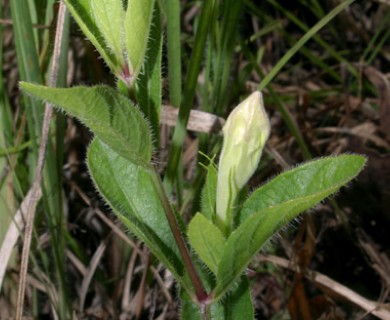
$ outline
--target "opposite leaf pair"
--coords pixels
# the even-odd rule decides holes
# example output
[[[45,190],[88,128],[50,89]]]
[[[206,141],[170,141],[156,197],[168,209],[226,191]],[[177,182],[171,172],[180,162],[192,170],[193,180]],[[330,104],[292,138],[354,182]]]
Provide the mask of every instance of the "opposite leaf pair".
[[[125,9],[122,0],[64,0],[70,12],[82,30],[96,48],[114,74],[130,86],[137,77],[143,64],[147,45],[155,0],[129,1]]]
[[[221,232],[213,223],[210,218],[200,213],[196,214],[190,223],[188,229],[188,234],[191,244],[203,261],[215,275],[217,284],[213,294],[215,299],[221,298],[240,276],[256,254],[269,239],[282,228],[301,213],[309,209],[338,190],[342,186],[355,177],[365,164],[365,158],[357,155],[342,155],[340,156],[323,158],[306,163],[279,175],[263,186],[254,191],[244,203],[238,214],[238,226],[226,239]],[[216,177],[215,172],[209,170],[206,187],[212,190]]]

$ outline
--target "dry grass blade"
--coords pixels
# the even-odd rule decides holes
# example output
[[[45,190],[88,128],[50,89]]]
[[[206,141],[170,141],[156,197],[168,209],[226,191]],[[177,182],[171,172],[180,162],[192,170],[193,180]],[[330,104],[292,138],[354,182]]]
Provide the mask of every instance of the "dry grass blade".
[[[374,301],[369,300],[363,297],[357,293],[345,286],[322,274],[317,272],[312,271],[307,269],[303,270],[296,265],[292,263],[288,260],[280,257],[271,255],[261,256],[260,261],[266,262],[270,262],[276,265],[284,268],[289,269],[295,272],[301,273],[309,280],[327,288],[338,294],[349,301],[360,307],[369,313],[371,313],[381,319],[386,320],[390,319],[390,309],[388,305],[382,305]]]
[[[132,240],[127,236],[126,236],[124,232],[103,213],[100,209],[93,210],[99,218],[109,227],[111,228],[114,233],[132,248],[139,254],[140,254],[141,256],[142,252]],[[75,183],[71,181],[70,183],[71,185],[80,196],[85,203],[90,207],[91,207],[91,202],[90,200]]]
[[[150,264],[150,254],[147,249],[145,250],[144,251],[144,256],[147,256],[144,263],[144,268],[140,284],[136,294],[135,297],[134,301],[136,302],[135,311],[135,315],[136,319],[140,319],[141,314],[144,306],[146,287],[146,283],[148,271]]]
[[[372,67],[368,67],[363,70],[365,74],[369,79],[376,87],[379,93],[380,99],[380,126],[382,130],[385,134],[388,140],[390,140],[390,129],[389,131],[390,123],[390,84],[385,74],[377,70]]]
[[[121,304],[122,311],[119,319],[128,319],[128,315],[132,308],[130,301],[131,286],[132,278],[134,271],[136,261],[136,257],[144,255],[138,244],[136,244],[113,222],[99,209],[95,208],[94,211],[99,218],[111,229],[113,233],[121,239],[131,247],[133,251],[126,273]],[[149,266],[149,269],[152,273],[160,288],[162,293],[169,304],[172,304],[173,300],[165,282],[161,277],[157,269],[153,266]],[[70,250],[67,254],[68,257],[76,267],[82,275],[86,276],[87,270],[82,264],[74,255]],[[91,208],[91,201],[74,181],[69,181],[72,189],[74,189],[84,202]]]
[[[210,133],[220,133],[222,127],[223,127],[225,120],[212,114],[205,112],[197,110],[191,110],[187,126],[188,130],[199,132]],[[166,124],[170,126],[175,126],[177,122],[179,111],[179,109],[167,105],[163,105],[162,108],[161,119],[161,123]]]
[[[38,160],[36,169],[36,173],[33,184],[31,188],[31,194],[27,205],[25,231],[25,235],[22,254],[21,263],[19,284],[17,308],[15,318],[18,320],[22,320],[26,282],[32,234],[36,207],[40,196],[40,183],[42,178],[42,174],[45,161],[45,155],[49,136],[50,122],[52,111],[52,106],[46,103],[41,138],[42,136],[42,141],[39,150]],[[66,13],[66,6],[61,2],[60,4],[56,32],[56,36],[54,46],[53,60],[49,83],[50,86],[55,86],[58,73],[58,66],[61,48],[64,21]]]
[[[131,307],[128,302],[130,299],[129,295],[131,291],[131,277],[133,273],[133,268],[132,264],[136,262],[132,260],[135,260],[138,255],[142,256],[143,254],[142,250],[116,225],[99,209],[95,209],[94,211],[96,214],[115,234],[132,248],[133,252],[126,275],[123,295],[122,300],[122,316],[125,316]],[[154,277],[159,285],[162,293],[170,305],[173,301],[172,297],[171,295],[159,273],[154,266],[150,266],[150,269]],[[72,181],[69,182],[71,186],[78,194],[88,206],[91,206],[91,202],[89,198],[84,194],[77,184]],[[85,268],[71,252],[68,252],[68,257],[73,263],[80,272],[82,274],[85,276],[87,271]]]
[[[373,143],[379,147],[385,148],[389,148],[388,142],[376,134],[377,128],[373,123],[369,122],[365,122],[356,126],[352,128],[340,127],[328,127],[316,128],[315,131],[318,132],[334,133],[351,135],[356,136],[360,138],[364,141],[368,141]]]
[[[130,307],[130,297],[132,278],[134,272],[135,264],[138,254],[138,253],[135,249],[132,253],[131,258],[129,262],[125,278],[125,281],[123,291],[121,306],[122,310],[121,319],[124,317],[125,319]]]
[[[79,260],[75,254],[69,250],[67,250],[66,255],[67,253],[67,258],[68,258],[70,262],[72,262],[75,267],[80,273],[82,275],[85,277],[87,273],[88,270],[86,266]]]
[[[385,286],[387,290],[390,290],[390,258],[384,252],[380,252],[379,248],[369,236],[368,236],[363,230],[359,232],[359,244],[364,251],[372,262],[372,267],[379,275]]]
[[[18,239],[21,232],[24,228],[25,223],[24,216],[26,212],[28,212],[30,202],[31,204],[32,191],[31,189],[27,194],[14,216],[13,221],[10,225],[5,236],[0,249],[0,289],[1,289],[7,267],[9,261],[14,247]],[[35,195],[37,197],[36,201],[38,201],[42,195],[40,187]]]
[[[41,272],[40,271],[38,277],[42,280],[40,281],[30,276],[27,276],[27,282],[39,290],[46,293],[50,298],[48,302],[50,303],[50,306],[53,311],[53,318],[57,320],[58,319],[58,315],[55,311],[59,298],[56,288],[56,287],[51,281],[49,277],[45,274]]]
[[[106,240],[101,243],[95,252],[92,258],[86,274],[82,282],[80,296],[80,300],[79,309],[81,313],[84,309],[84,307],[85,301],[92,278],[102,258],[107,246],[108,240],[107,238]]]

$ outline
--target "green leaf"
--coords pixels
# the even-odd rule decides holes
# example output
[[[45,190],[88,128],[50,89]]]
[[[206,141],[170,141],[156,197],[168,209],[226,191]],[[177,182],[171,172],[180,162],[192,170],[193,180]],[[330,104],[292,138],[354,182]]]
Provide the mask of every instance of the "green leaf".
[[[308,162],[277,176],[269,182],[255,191],[251,195],[244,204],[240,214],[240,223],[253,214],[261,214],[262,209],[278,206],[283,210],[290,205],[302,207],[302,211],[306,210],[336,191],[343,185],[347,183],[357,175],[363,167],[366,161],[364,157],[357,155],[341,155],[334,157],[328,157]]]
[[[143,72],[141,72],[137,82],[138,86],[137,95],[137,100],[140,106],[140,108],[149,120],[153,131],[154,143],[157,148],[159,145],[160,117],[162,98],[162,78],[161,74],[162,70],[162,37],[161,14],[158,6],[156,6],[156,11],[153,18],[153,21],[150,33],[151,37],[148,44],[147,57],[144,62],[143,67]]]
[[[191,221],[188,227],[188,236],[192,246],[203,261],[210,269],[216,275],[218,265],[224,248],[225,240],[220,230],[209,220],[203,215],[198,212]]]
[[[123,65],[121,66],[112,50],[108,46],[104,36],[98,25],[97,18],[94,13],[93,7],[93,1],[89,0],[64,0],[65,4],[66,4],[68,9],[76,21],[80,28],[87,37],[90,40],[114,74],[121,74]],[[120,19],[117,17],[112,17],[111,21],[118,20]],[[122,31],[118,31],[118,35],[121,35]]]
[[[249,283],[247,278],[243,276],[240,280],[237,286],[231,293],[227,295],[226,299],[221,302],[224,306],[225,312],[225,316],[224,320],[247,319],[247,320],[254,319],[254,312]]]
[[[201,320],[205,319],[220,320],[226,320],[225,313],[224,305],[220,304],[221,303],[216,303],[209,305],[208,317],[202,317],[200,306],[192,301],[187,299],[183,299],[181,309],[181,319],[192,320]]]
[[[128,59],[130,75],[136,78],[138,75],[144,62],[145,54],[149,37],[149,33],[153,14],[154,0],[132,0],[128,2],[128,4],[125,19],[125,41],[128,55]]]
[[[241,224],[230,236],[227,242],[218,267],[217,278],[217,286],[215,290],[216,298],[221,297],[241,274],[255,255],[269,238],[300,213],[312,207],[333,193],[356,176],[363,167],[366,161],[364,157],[355,155],[341,155],[343,156],[324,158],[307,163],[281,174],[262,187],[256,190],[244,204],[242,211]]]
[[[230,320],[243,319],[247,320],[254,319],[254,313],[249,284],[247,278],[242,277],[232,291],[227,295],[226,299],[213,303],[208,307],[207,319],[218,320]],[[188,296],[182,292],[181,296],[182,300],[181,319],[196,320],[201,320],[207,317],[202,318],[199,305],[190,300]]]
[[[202,214],[206,216],[209,220],[214,222],[216,213],[216,201],[217,179],[217,169],[212,159],[207,167],[208,173],[207,171],[206,181],[204,186],[202,190],[201,199],[201,206]]]
[[[77,118],[92,130],[94,134],[118,153],[125,158],[139,165],[144,165],[149,163],[151,159],[152,147],[152,140],[148,123],[141,112],[134,105],[131,101],[113,89],[107,86],[84,87],[62,88],[51,88],[24,82],[20,82],[20,86],[25,92],[49,102],[62,109],[71,115]]]
[[[179,280],[183,274],[183,265],[180,254],[165,215],[164,209],[162,205],[158,194],[155,189],[152,175],[157,173],[153,170],[142,166],[138,166],[119,155],[96,137],[89,147],[87,157],[89,170],[92,178],[97,188],[107,202],[119,218],[131,232],[145,243],[153,253],[173,274]]]
[[[95,0],[90,2],[92,11],[91,13],[95,18],[95,20],[105,40],[106,45],[109,49],[119,61],[121,65],[125,65],[124,57],[123,28],[124,14],[125,14],[122,3],[122,0]]]

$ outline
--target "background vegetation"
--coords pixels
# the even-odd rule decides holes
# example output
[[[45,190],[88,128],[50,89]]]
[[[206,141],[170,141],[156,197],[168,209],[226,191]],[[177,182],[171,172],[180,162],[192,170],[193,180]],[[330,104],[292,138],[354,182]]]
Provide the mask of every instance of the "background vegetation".
[[[160,0],[165,30],[162,77],[164,105],[206,111],[224,118],[236,104],[252,91],[262,89],[272,125],[271,136],[258,171],[249,185],[257,186],[282,170],[304,160],[325,155],[347,152],[366,154],[369,158],[368,165],[358,179],[334,199],[322,204],[285,231],[262,252],[250,270],[257,319],[370,319],[375,317],[362,309],[362,300],[353,301],[354,293],[375,302],[389,303],[390,283],[389,251],[390,203],[390,92],[389,79],[390,51],[390,5],[388,1],[371,1],[354,2],[334,18],[327,15],[342,2],[309,0],[289,1],[263,0],[190,1]],[[25,315],[37,318],[120,319],[177,319],[176,286],[169,275],[141,243],[131,240],[100,200],[86,172],[85,151],[91,137],[90,133],[76,121],[56,112],[52,120],[42,186],[43,195],[37,209],[26,292]],[[44,109],[37,102],[19,93],[18,80],[46,83],[52,57],[58,3],[52,0],[12,0],[2,2],[0,31],[2,42],[0,49],[1,76],[0,81],[0,243],[4,237],[34,178]],[[169,148],[181,155],[177,182],[172,188],[178,211],[188,218],[198,209],[200,189],[206,172],[200,164],[209,162],[199,152],[212,156],[217,155],[221,145],[219,134],[190,132],[171,141],[172,128],[163,124],[160,131],[161,143],[155,155],[155,162],[161,173],[176,174],[169,171],[174,156],[168,154]],[[114,78],[71,18],[66,17],[57,87],[103,83],[115,86]],[[0,319],[6,319],[15,314],[21,251],[20,240],[8,265],[0,296]],[[330,289],[311,274],[295,272],[299,268],[314,270],[336,280],[336,288]],[[213,7],[206,24],[199,21],[201,7],[209,4]],[[202,36],[206,36],[206,44],[200,52],[194,51]],[[343,296],[336,290],[344,285],[352,291]],[[196,84],[193,100],[191,84]],[[318,22],[325,27],[312,29]]]

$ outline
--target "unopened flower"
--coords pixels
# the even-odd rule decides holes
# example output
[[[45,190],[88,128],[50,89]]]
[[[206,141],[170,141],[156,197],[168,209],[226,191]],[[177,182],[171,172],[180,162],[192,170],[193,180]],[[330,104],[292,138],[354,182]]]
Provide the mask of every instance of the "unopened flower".
[[[219,164],[217,190],[217,202],[216,206],[217,216],[217,223],[226,236],[230,233],[232,222],[232,210],[239,191],[243,188],[258,166],[265,143],[269,136],[270,130],[270,125],[269,120],[264,108],[262,94],[258,91],[256,91],[234,109],[229,116],[223,128],[224,140]]]

